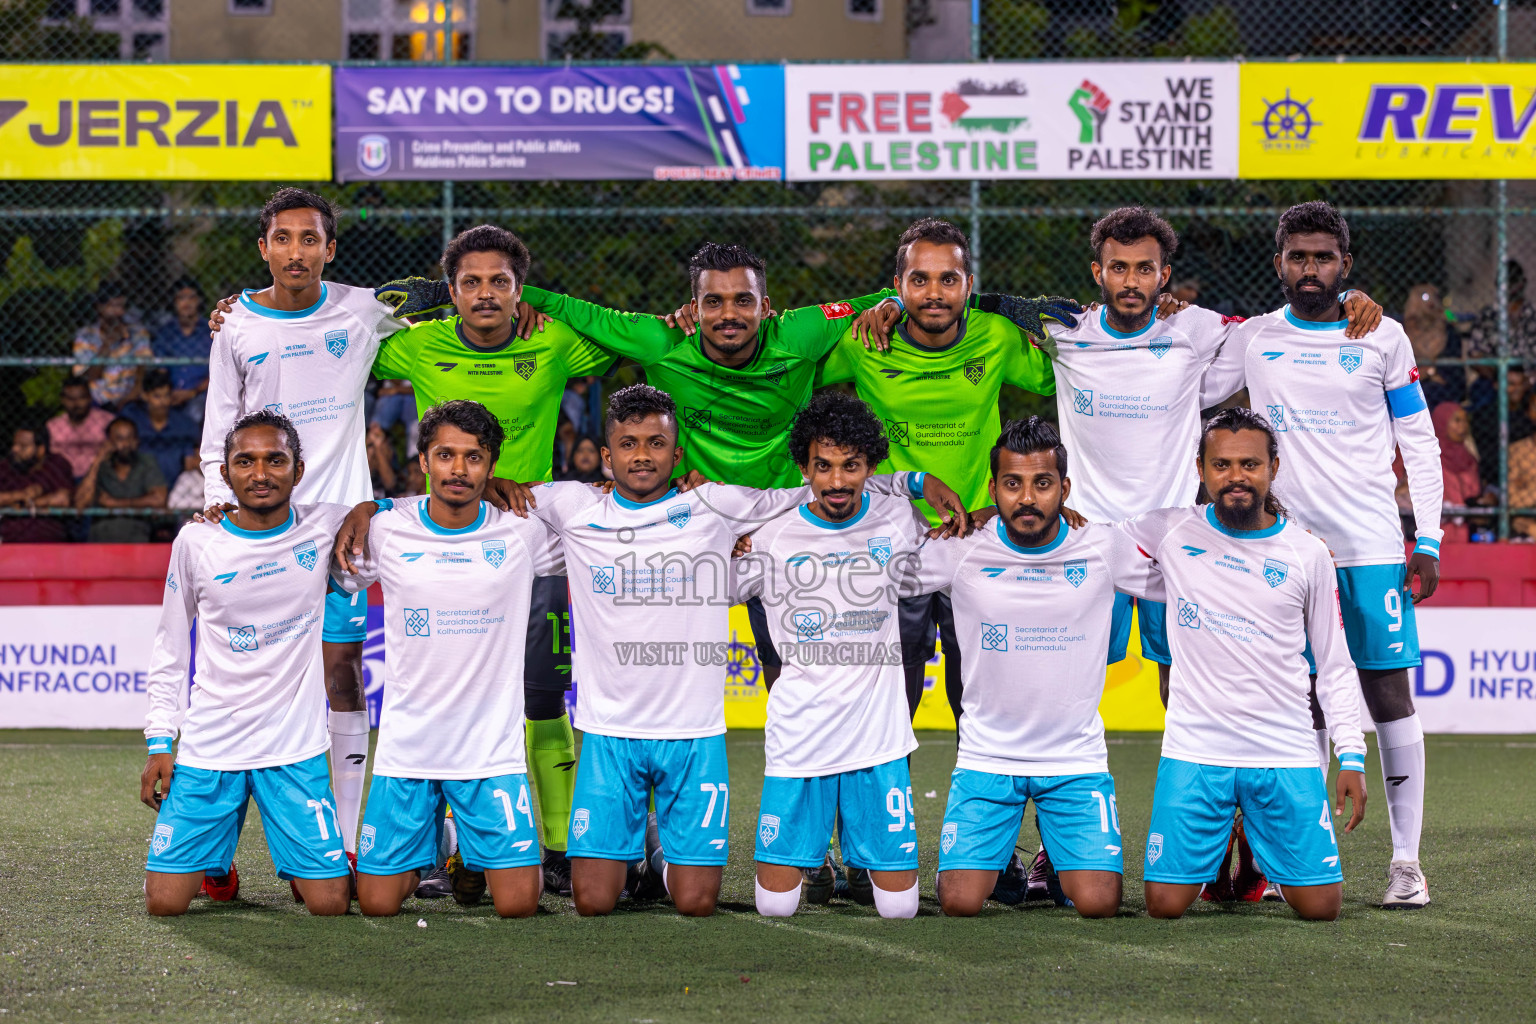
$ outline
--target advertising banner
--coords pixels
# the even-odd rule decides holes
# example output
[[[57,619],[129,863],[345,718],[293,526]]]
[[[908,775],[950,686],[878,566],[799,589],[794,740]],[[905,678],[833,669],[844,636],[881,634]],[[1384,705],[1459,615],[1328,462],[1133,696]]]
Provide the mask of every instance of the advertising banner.
[[[0,65],[0,177],[12,179],[211,180],[323,180],[331,177],[331,67],[323,66],[257,65],[11,65]]]
[[[786,145],[787,173],[791,180],[1096,178],[1168,179],[1236,177],[1238,75],[1236,63],[1149,62],[1108,64],[1019,63],[884,65],[791,65],[785,69]]]
[[[1240,170],[1242,178],[1371,179],[1536,178],[1536,63],[1247,63],[1241,69]]]
[[[159,605],[114,605],[110,606],[26,606],[6,608],[0,628],[0,726],[15,728],[143,728],[147,707],[148,664],[160,615]]]
[[[783,160],[783,70],[779,65],[647,66],[624,67],[342,67],[336,71],[337,176],[342,181],[377,179],[538,180],[615,179],[698,180],[781,180]]]

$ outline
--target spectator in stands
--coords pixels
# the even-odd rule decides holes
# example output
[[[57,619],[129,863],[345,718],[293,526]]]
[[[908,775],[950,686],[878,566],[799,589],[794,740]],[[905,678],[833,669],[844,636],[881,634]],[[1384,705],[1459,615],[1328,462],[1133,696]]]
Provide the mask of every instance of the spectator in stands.
[[[407,463],[397,497],[402,497],[422,495],[427,494],[427,484],[418,459],[407,460]]]
[[[52,450],[66,460],[76,481],[84,477],[106,439],[107,426],[114,419],[110,413],[94,404],[89,382],[81,376],[73,376],[65,380],[61,390],[62,412],[48,421],[47,426]]]
[[[599,391],[594,385],[597,377],[576,377],[568,380],[567,387],[562,396],[561,411],[572,424],[579,435],[598,435],[601,431],[601,407]]]
[[[104,282],[98,290],[96,298],[97,322],[81,329],[73,340],[74,358],[150,358],[154,355],[149,336],[141,326],[127,322],[127,290],[118,282]],[[140,367],[136,365],[81,365],[74,367],[74,373],[89,380],[93,399],[104,408],[115,410],[137,395]]]
[[[1466,398],[1466,370],[1457,367],[1435,366],[1434,362],[1462,358],[1462,343],[1459,335],[1448,319],[1444,301],[1439,288],[1432,284],[1417,284],[1410,288],[1404,309],[1403,326],[1412,346],[1427,404],[1433,408],[1446,401],[1459,403]]]
[[[144,373],[140,399],[130,403],[123,409],[123,416],[133,421],[138,431],[141,448],[156,460],[164,480],[175,480],[181,473],[185,456],[199,449],[201,437],[201,429],[183,410],[174,407],[174,394],[171,374],[164,367],[148,367]]]
[[[191,278],[182,278],[173,285],[171,302],[173,318],[162,324],[153,337],[151,342],[154,355],[161,357],[197,358],[201,360],[200,365],[178,365],[169,367],[172,391],[172,406],[183,412],[196,424],[202,421],[208,385],[208,364],[212,342],[206,315],[206,301],[199,284]]]
[[[584,435],[578,438],[572,448],[568,464],[556,477],[561,480],[571,480],[590,483],[600,483],[609,478],[604,473],[598,444],[592,437]]]
[[[137,427],[130,418],[119,416],[109,424],[106,441],[76,491],[75,508],[132,509],[165,508],[167,496],[167,486],[156,459],[140,449]],[[143,543],[149,540],[151,527],[149,519],[140,517],[109,517],[95,518],[89,530],[89,541],[108,543]]]
[[[69,508],[75,480],[67,460],[49,450],[49,438],[47,430],[33,426],[21,426],[14,430],[9,459],[0,462],[0,507],[33,511],[50,508]],[[0,517],[0,542],[56,543],[68,540],[65,520],[55,516],[8,516]]]
[[[1483,484],[1479,470],[1478,457],[1473,444],[1467,410],[1453,402],[1444,402],[1433,408],[1432,417],[1440,447],[1446,514],[1444,525],[1447,539],[1468,540],[1468,529],[1465,508],[1497,503],[1497,496]]]
[[[1200,294],[1201,284],[1198,278],[1190,277],[1175,282],[1170,290],[1171,296],[1178,301],[1193,304],[1197,302]]]
[[[396,462],[393,444],[380,425],[373,423],[368,428],[366,438],[367,455],[373,489],[376,498],[392,497],[397,495],[400,482],[400,474]]]
[[[182,470],[171,487],[167,502],[168,508],[175,509],[201,510],[204,504],[205,492],[200,456],[196,451],[185,456]]]
[[[413,387],[408,380],[382,380],[380,384],[371,416],[370,427],[377,426],[386,434],[396,423],[403,424],[405,436],[405,450],[407,459],[415,455],[418,426],[417,409]]]
[[[1509,479],[1509,505],[1516,509],[1536,509],[1536,389],[1527,393],[1522,412],[1524,436],[1510,444],[1508,455]],[[1511,535],[1536,541],[1536,515],[1515,515],[1511,522]]]

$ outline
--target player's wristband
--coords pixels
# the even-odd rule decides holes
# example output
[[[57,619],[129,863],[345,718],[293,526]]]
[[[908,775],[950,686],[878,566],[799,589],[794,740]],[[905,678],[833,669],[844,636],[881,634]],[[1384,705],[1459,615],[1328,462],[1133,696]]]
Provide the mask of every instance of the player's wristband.
[[[903,302],[899,295],[894,294],[887,297],[890,301],[894,301],[895,303],[902,312],[905,312],[905,307]]]
[[[173,738],[169,736],[147,737],[147,752],[151,755],[172,753],[173,742]]]
[[[924,489],[924,484],[927,474],[926,472],[909,472],[907,479],[907,487],[910,497],[914,500],[918,500],[923,497]]]
[[[1338,755],[1339,765],[1339,770],[1364,772],[1365,768],[1364,759],[1364,754],[1358,753],[1345,752]]]
[[[1438,560],[1440,557],[1440,542],[1431,538],[1417,538],[1414,549],[1415,554],[1425,554]]]
[[[379,499],[377,498],[373,500],[376,507],[374,514],[372,515],[376,515],[393,508],[394,504],[393,499],[389,498],[385,498]]]

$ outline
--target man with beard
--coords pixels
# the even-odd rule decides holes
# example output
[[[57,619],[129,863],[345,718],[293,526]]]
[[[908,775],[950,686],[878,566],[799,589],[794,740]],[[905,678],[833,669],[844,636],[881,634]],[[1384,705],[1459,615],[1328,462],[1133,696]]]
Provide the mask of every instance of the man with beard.
[[[1423,730],[1412,701],[1408,670],[1421,664],[1413,606],[1431,596],[1437,586],[1443,488],[1439,448],[1410,342],[1400,324],[1388,318],[1374,334],[1349,344],[1337,292],[1353,266],[1348,225],[1326,202],[1312,201],[1289,208],[1279,219],[1273,264],[1288,304],[1280,310],[1246,322],[1230,339],[1207,375],[1204,398],[1218,401],[1247,384],[1253,408],[1268,418],[1289,468],[1280,494],[1300,522],[1324,540],[1334,556],[1345,631],[1367,707],[1376,725],[1393,843],[1384,908],[1418,908],[1430,902],[1419,860],[1425,769]],[[1413,503],[1417,542],[1405,566],[1402,530],[1395,499],[1394,447],[1402,453]],[[1318,722],[1319,759],[1326,761],[1326,735]]]
[[[1156,918],[1180,918],[1217,870],[1228,843],[1234,810],[1240,808],[1255,855],[1299,917],[1334,921],[1342,907],[1342,875],[1333,820],[1350,801],[1353,811],[1344,831],[1352,831],[1365,814],[1364,743],[1354,673],[1340,616],[1334,567],[1327,545],[1290,520],[1270,489],[1280,467],[1276,436],[1263,416],[1246,409],[1227,409],[1212,419],[1199,439],[1195,462],[1213,504],[1152,511],[1125,524],[1124,529],[1161,572],[1173,621],[1169,637],[1173,656],[1168,710],[1145,855],[1145,895],[1149,914]],[[1310,691],[1325,711],[1339,763],[1332,816],[1306,707]],[[1315,685],[1302,650],[1308,643],[1316,659]]]
[[[114,417],[110,412],[94,404],[88,379],[73,375],[65,380],[60,389],[60,404],[63,410],[46,423],[52,448],[69,463],[75,481],[84,478],[106,438],[106,429]]]
[[[22,426],[15,429],[9,459],[0,463],[0,506],[29,510],[69,507],[73,482],[69,465],[62,457],[50,452],[47,430],[32,426]],[[6,516],[0,519],[0,542],[60,543],[68,539],[63,519],[52,516]]]
[[[131,419],[119,415],[108,427],[107,438],[95,460],[76,490],[75,508],[138,509],[165,507],[168,488],[155,459],[147,453],[140,450],[138,430]],[[94,543],[146,543],[150,536],[149,520],[142,517],[109,517],[95,518],[90,527],[89,540]]]

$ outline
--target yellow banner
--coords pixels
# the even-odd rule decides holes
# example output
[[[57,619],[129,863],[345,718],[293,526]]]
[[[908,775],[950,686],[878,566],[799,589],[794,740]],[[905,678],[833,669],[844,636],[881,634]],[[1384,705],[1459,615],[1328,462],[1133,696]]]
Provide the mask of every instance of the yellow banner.
[[[1480,63],[1246,63],[1241,68],[1239,166],[1240,178],[1371,179],[1536,178],[1536,64]]]
[[[1140,657],[1139,631],[1133,622],[1127,659],[1109,668],[1099,711],[1108,730],[1155,731],[1163,729],[1163,710],[1158,693],[1157,665]],[[737,605],[731,609],[730,662],[727,668],[725,691],[725,711],[728,728],[755,729],[764,728],[768,700],[745,607]],[[926,666],[924,691],[913,724],[915,729],[954,730],[956,725],[943,685],[944,659],[941,644],[936,655]]]
[[[14,179],[323,180],[331,178],[331,69],[327,66],[249,65],[0,65],[0,177]]]

